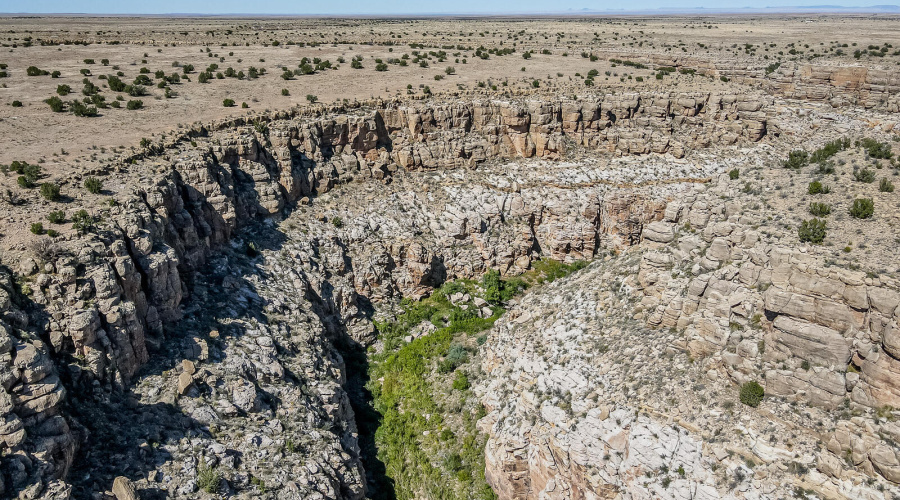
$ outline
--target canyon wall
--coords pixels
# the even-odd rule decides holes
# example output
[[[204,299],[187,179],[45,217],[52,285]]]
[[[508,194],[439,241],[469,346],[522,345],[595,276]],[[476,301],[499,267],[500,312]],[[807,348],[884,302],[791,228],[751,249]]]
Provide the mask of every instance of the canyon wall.
[[[197,130],[189,140],[185,139],[131,165],[118,165],[116,174],[135,178],[131,194],[104,208],[90,210],[95,228],[62,241],[40,240],[29,254],[6,262],[15,272],[4,273],[0,357],[3,470],[0,492],[28,491],[29,497],[66,497],[70,491],[65,481],[78,449],[88,439],[81,425],[67,413],[67,393],[85,398],[102,390],[120,392],[148,361],[151,353],[176,336],[184,305],[191,295],[191,276],[208,263],[209,257],[254,220],[310,203],[310,198],[358,178],[388,183],[400,167],[407,170],[470,166],[496,157],[559,158],[583,148],[625,155],[655,152],[681,157],[688,149],[762,139],[767,133],[767,111],[772,99],[730,95],[627,95],[602,96],[591,102],[545,103],[478,102],[428,106],[395,106],[355,114],[263,122],[229,131],[216,126]],[[590,258],[599,232],[622,233],[626,241],[636,239],[650,211],[638,219],[631,218],[629,200],[612,201],[584,212],[591,228],[577,246],[564,242],[552,250],[555,258],[579,250],[578,258]],[[394,258],[420,277],[427,274],[425,252],[399,248]],[[399,293],[422,293],[422,287],[440,283],[419,279]],[[354,428],[348,424],[342,439],[345,447],[354,448]],[[509,253],[503,263],[508,270],[521,254]],[[341,417],[352,420],[352,410]],[[340,485],[344,473],[334,479]]]

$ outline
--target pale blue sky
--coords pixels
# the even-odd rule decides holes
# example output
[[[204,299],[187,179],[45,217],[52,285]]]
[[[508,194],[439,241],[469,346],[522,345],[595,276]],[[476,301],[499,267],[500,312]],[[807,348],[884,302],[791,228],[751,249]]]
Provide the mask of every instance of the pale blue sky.
[[[436,1],[408,0],[255,0],[144,0],[138,1],[108,0],[0,0],[0,13],[85,13],[108,14],[156,14],[179,13],[218,14],[238,13],[247,14],[312,14],[365,15],[468,13],[513,13],[578,11],[582,9],[589,9],[598,11],[624,9],[690,8],[701,7],[717,9],[727,8],[830,5],[859,6],[897,3],[892,1],[877,0],[663,0],[598,1],[594,0],[448,0]]]

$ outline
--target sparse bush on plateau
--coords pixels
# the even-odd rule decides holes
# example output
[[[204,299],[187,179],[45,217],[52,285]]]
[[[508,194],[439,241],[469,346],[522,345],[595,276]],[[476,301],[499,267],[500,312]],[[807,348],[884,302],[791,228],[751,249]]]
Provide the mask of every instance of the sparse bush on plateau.
[[[803,221],[798,229],[798,236],[801,242],[807,242],[815,244],[822,243],[826,235],[826,222],[821,219],[814,218],[812,219]]]
[[[823,194],[828,194],[831,190],[829,186],[823,184],[819,181],[811,181],[808,187],[808,192],[810,195]]]
[[[813,215],[817,217],[825,217],[831,213],[831,206],[827,204],[819,202],[812,202],[809,206],[809,212]]]
[[[853,217],[859,219],[864,219],[871,218],[874,213],[874,201],[870,198],[859,198],[854,200],[849,210],[849,214]]]
[[[39,69],[38,67],[34,66],[29,66],[26,70],[26,74],[29,76],[39,76],[48,75],[49,73],[48,71]]]
[[[231,107],[235,106],[235,102],[233,99],[227,98],[223,100],[223,106],[226,107]]]
[[[81,233],[92,232],[96,227],[96,218],[83,209],[82,209],[73,214],[72,218],[73,228],[74,229]]]
[[[740,174],[740,170],[736,168],[729,171],[729,177],[731,180],[735,180],[739,178]]]
[[[65,222],[65,212],[61,210],[51,211],[48,215],[48,221],[55,224],[60,224]]]
[[[57,96],[53,96],[43,101],[48,104],[53,112],[61,112],[65,111],[65,105],[63,101]]]
[[[895,188],[892,182],[886,178],[882,178],[879,184],[879,191],[882,192],[889,192],[887,193],[893,192]]]
[[[88,177],[84,182],[84,186],[89,192],[93,194],[97,194],[101,192],[103,188],[103,181],[95,177]]]
[[[59,199],[60,195],[60,190],[59,186],[53,183],[46,182],[41,184],[40,189],[41,194],[46,200],[51,201],[55,201]]]
[[[873,183],[876,177],[875,172],[867,168],[863,168],[858,170],[854,171],[853,175],[855,180],[859,182],[866,183]]]

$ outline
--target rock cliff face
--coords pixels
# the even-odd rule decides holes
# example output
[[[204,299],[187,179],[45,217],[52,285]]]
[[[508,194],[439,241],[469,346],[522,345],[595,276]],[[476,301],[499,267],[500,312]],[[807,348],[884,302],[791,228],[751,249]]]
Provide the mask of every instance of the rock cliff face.
[[[470,167],[495,157],[560,159],[585,148],[627,155],[655,152],[681,157],[692,148],[759,140],[766,136],[769,98],[699,95],[609,95],[590,102],[542,103],[478,102],[416,107],[394,106],[359,114],[261,122],[235,130],[200,129],[190,138],[175,144],[127,168],[129,177],[141,172],[130,196],[92,214],[97,229],[66,242],[41,241],[30,255],[11,263],[18,276],[6,275],[2,302],[2,415],[3,471],[0,492],[50,497],[70,494],[66,481],[75,456],[95,443],[104,414],[120,411],[142,419],[151,403],[163,435],[191,438],[197,425],[218,425],[218,419],[232,414],[248,418],[261,411],[276,416],[285,409],[256,397],[264,387],[287,396],[306,380],[317,387],[314,398],[295,394],[288,399],[306,402],[307,413],[338,421],[334,442],[343,458],[330,467],[316,467],[308,484],[333,484],[326,496],[360,497],[363,491],[353,417],[342,388],[343,361],[327,347],[307,352],[308,360],[322,360],[329,369],[309,365],[288,376],[285,352],[306,352],[310,345],[369,341],[372,326],[361,319],[360,298],[423,294],[449,276],[478,276],[488,265],[513,273],[526,269],[532,257],[542,252],[557,258],[591,258],[600,245],[626,245],[638,239],[644,223],[659,217],[660,206],[636,193],[605,194],[608,184],[642,182],[636,176],[610,178],[598,170],[563,171],[556,201],[542,199],[548,178],[524,171],[520,185],[493,179],[476,199],[462,185],[444,194],[448,207],[419,206],[430,211],[450,210],[426,239],[406,237],[404,242],[378,240],[378,253],[366,246],[364,232],[347,240],[365,249],[357,254],[371,259],[369,268],[348,278],[344,288],[321,276],[338,276],[348,258],[338,246],[333,261],[294,279],[295,290],[281,290],[274,302],[285,304],[283,297],[307,297],[307,314],[287,319],[288,329],[241,325],[259,345],[248,351],[243,340],[220,344],[214,327],[196,324],[198,303],[216,309],[208,294],[196,294],[195,283],[204,279],[238,297],[230,316],[251,315],[252,308],[273,299],[262,294],[240,295],[244,287],[226,277],[245,268],[237,256],[210,272],[210,257],[228,249],[235,236],[261,217],[276,215],[357,179],[383,187],[407,171]],[[189,406],[187,430],[178,428],[179,411],[171,406],[199,386],[219,398],[217,408]],[[200,369],[193,365],[228,356],[243,360],[250,354],[264,357],[238,370]],[[168,367],[151,361],[152,353],[186,349],[189,365]],[[296,253],[290,267],[324,258],[315,244]],[[127,434],[147,447],[165,437],[151,430],[148,435]],[[212,447],[206,463],[214,465],[231,455]],[[194,475],[204,466],[194,456],[182,471]],[[493,235],[487,228],[502,226],[510,215],[518,222]],[[298,436],[315,427],[317,418],[310,417],[309,426],[292,429]],[[446,252],[437,250],[445,239],[459,242]],[[701,179],[705,175],[688,168],[681,177]],[[175,387],[165,391],[165,380],[177,374]],[[183,495],[198,486],[179,482]],[[295,488],[301,497],[310,492],[300,483]],[[572,186],[585,188],[576,195],[565,194]],[[146,464],[133,469],[139,479]],[[316,449],[331,445],[323,438]],[[143,383],[131,386],[138,373]]]
[[[480,390],[489,415],[479,423],[490,436],[486,450],[487,477],[500,498],[780,498],[791,492],[823,498],[887,498],[897,494],[896,393],[896,338],[900,285],[892,275],[897,269],[887,254],[866,251],[868,273],[832,257],[832,252],[798,241],[795,222],[805,217],[790,214],[808,203],[807,183],[791,174],[789,186],[778,170],[764,167],[754,176],[755,153],[746,155],[738,176],[720,176],[708,185],[684,186],[670,196],[661,218],[643,226],[640,242],[619,255],[606,257],[570,279],[527,297],[498,322],[488,341],[483,366],[487,376]],[[737,386],[751,380],[762,384],[769,399],[755,410],[739,403]],[[839,214],[827,224],[840,238],[863,234],[863,226]],[[878,198],[890,221],[895,215],[891,196]],[[774,203],[768,193],[782,191],[786,204]],[[871,246],[890,245],[891,238],[866,240]]]

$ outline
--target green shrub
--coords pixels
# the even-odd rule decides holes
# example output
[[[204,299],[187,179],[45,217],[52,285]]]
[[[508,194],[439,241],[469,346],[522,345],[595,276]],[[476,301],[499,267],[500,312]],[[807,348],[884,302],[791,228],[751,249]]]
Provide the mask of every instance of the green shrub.
[[[35,66],[29,66],[26,70],[26,74],[29,76],[39,76],[48,75],[49,73],[48,71],[42,70]]]
[[[882,143],[869,138],[865,138],[859,141],[858,145],[864,148],[868,156],[875,159],[889,159],[893,156],[890,144],[888,143]]]
[[[13,100],[11,104],[12,107],[23,107],[23,103],[21,101],[17,100]]]
[[[755,381],[750,381],[743,384],[740,389],[739,398],[742,404],[755,408],[758,406],[764,397],[764,390],[762,386]]]
[[[798,229],[798,236],[801,242],[809,242],[815,244],[821,244],[826,235],[826,222],[823,220],[814,218],[812,219],[803,221]]]
[[[740,174],[740,170],[736,168],[729,171],[729,177],[731,180],[735,180],[739,178]]]
[[[566,264],[562,262],[546,258],[533,263],[533,267],[539,276],[538,283],[551,282],[568,275],[587,266],[587,262],[583,261],[577,261],[570,264]]]
[[[863,198],[859,199],[855,199],[852,204],[849,210],[849,214],[853,217],[859,219],[863,219],[872,218],[874,211],[874,201],[870,198]]]
[[[60,196],[60,190],[59,186],[53,183],[46,182],[48,183],[42,183],[40,187],[40,193],[46,200],[51,201],[57,201]]]
[[[97,178],[93,177],[88,177],[84,182],[84,186],[89,192],[93,194],[97,194],[101,192],[103,188],[103,181]]]
[[[56,224],[60,224],[65,222],[65,212],[61,210],[51,211],[47,217],[49,222]]]
[[[39,223],[32,223],[30,227],[31,234],[32,233],[38,235],[43,234],[44,230],[42,223],[37,222]]]
[[[53,238],[57,237],[59,235],[58,231],[52,229],[48,229],[50,230],[47,230],[47,235]]]
[[[854,179],[859,182],[866,183],[873,183],[876,177],[875,172],[871,170],[866,168],[862,168],[853,172]]]
[[[74,229],[81,233],[87,233],[95,230],[97,221],[95,217],[90,215],[86,210],[82,209],[73,214],[72,219]]]
[[[821,148],[813,152],[810,158],[810,163],[822,163],[836,154],[850,147],[850,140],[846,138],[841,138],[827,143]]]
[[[343,226],[343,222],[341,218],[338,216],[334,216],[331,221],[332,225],[336,228],[340,228]]]
[[[221,473],[216,468],[203,464],[198,469],[197,486],[206,493],[214,494],[219,492],[222,477]]]
[[[94,117],[98,115],[97,107],[89,106],[80,101],[76,100],[71,102],[69,106],[72,112],[75,116],[82,117]]]
[[[809,195],[821,194],[826,194],[830,193],[831,189],[828,185],[824,185],[819,181],[813,181],[809,183],[808,190]]]
[[[307,94],[306,96],[306,100],[311,103],[315,103],[318,101],[318,97],[314,95],[310,94]]]
[[[790,152],[788,158],[781,163],[784,168],[796,169],[800,169],[808,165],[809,161],[809,156],[807,152],[803,150],[795,150]]]
[[[223,106],[226,107],[231,107],[235,106],[235,102],[233,99],[227,98],[223,100]]]
[[[894,191],[894,187],[893,183],[886,178],[882,178],[879,184],[879,191],[882,192],[892,192]]]
[[[143,106],[143,101],[141,100],[129,100],[126,105],[127,110],[134,110],[141,109]]]
[[[65,105],[63,101],[57,96],[53,96],[43,101],[48,104],[53,112],[61,112],[65,111]]]
[[[443,373],[448,373],[453,371],[459,366],[467,361],[469,355],[463,346],[457,344],[453,344],[439,366],[439,371]]]
[[[831,213],[831,206],[827,204],[818,202],[812,202],[809,206],[809,213],[816,217],[825,217]]]
[[[501,299],[501,294],[500,290],[501,284],[500,276],[498,271],[492,269],[485,273],[482,280],[482,285],[484,289],[484,298],[488,303],[497,304]]]
[[[458,371],[454,380],[452,384],[452,388],[456,390],[465,390],[470,387],[470,383],[468,377],[463,370]]]
[[[290,96],[290,93],[289,89],[285,88],[284,87],[281,91],[281,95],[284,96]]]
[[[56,91],[59,96],[65,96],[71,93],[71,87],[68,85],[62,84],[64,85],[58,85]]]

